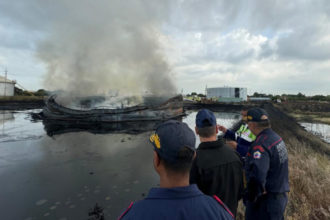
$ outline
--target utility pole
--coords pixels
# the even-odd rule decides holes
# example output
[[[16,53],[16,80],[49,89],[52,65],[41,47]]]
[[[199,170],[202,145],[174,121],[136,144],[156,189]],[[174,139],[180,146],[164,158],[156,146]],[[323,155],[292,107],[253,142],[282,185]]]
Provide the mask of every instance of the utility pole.
[[[4,96],[6,96],[6,91],[7,77],[7,67],[5,70],[5,79],[4,92]]]

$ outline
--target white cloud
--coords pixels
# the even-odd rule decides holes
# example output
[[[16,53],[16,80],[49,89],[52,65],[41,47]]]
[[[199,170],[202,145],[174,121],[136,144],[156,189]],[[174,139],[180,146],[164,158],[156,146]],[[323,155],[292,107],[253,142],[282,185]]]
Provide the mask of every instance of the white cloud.
[[[227,85],[248,87],[250,94],[254,91],[272,93],[293,93],[302,92],[308,94],[330,94],[330,21],[330,7],[329,0],[296,0],[292,1],[280,0],[256,0],[252,1],[236,0],[231,1],[223,0],[183,0],[179,1],[169,0],[164,0],[160,6],[150,0],[144,5],[143,1],[138,1],[130,8],[127,16],[136,10],[146,12],[141,14],[142,18],[155,19],[162,27],[157,35],[170,64],[178,85],[179,91],[183,88],[185,92],[203,92],[206,85],[210,87]],[[34,89],[42,86],[37,80],[45,71],[44,67],[33,57],[35,45],[39,43],[46,33],[53,31],[52,23],[65,20],[68,13],[72,13],[71,19],[77,19],[77,25],[81,22],[79,14],[86,14],[85,24],[90,18],[87,13],[92,9],[100,13],[99,19],[107,21],[107,11],[112,4],[118,4],[120,0],[113,0],[108,2],[105,7],[92,5],[81,12],[81,7],[59,10],[58,4],[38,4],[42,1],[33,0],[28,3],[23,1],[5,2],[0,3],[0,65],[4,63],[13,69],[23,65],[25,73],[31,77],[30,82],[24,78],[17,78],[23,83]],[[125,21],[136,22],[121,15],[116,19],[125,26]],[[98,33],[93,40],[98,41]],[[22,68],[14,72],[23,72]],[[118,11],[109,10],[114,14]],[[130,47],[136,44],[126,44]]]

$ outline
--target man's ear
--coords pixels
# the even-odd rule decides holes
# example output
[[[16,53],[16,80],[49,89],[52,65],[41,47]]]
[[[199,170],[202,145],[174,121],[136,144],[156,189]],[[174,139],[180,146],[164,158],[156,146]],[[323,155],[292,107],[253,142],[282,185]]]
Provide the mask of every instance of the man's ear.
[[[216,127],[216,133],[217,135],[219,131],[218,126],[219,125],[214,126]]]
[[[160,159],[156,151],[152,152],[154,153],[153,163],[154,163],[155,168],[159,167],[160,163]]]

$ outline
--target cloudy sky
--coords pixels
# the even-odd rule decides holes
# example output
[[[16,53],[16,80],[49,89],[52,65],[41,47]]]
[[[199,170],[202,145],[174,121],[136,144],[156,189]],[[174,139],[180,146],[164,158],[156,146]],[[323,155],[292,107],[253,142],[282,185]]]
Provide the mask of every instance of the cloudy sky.
[[[63,0],[54,1],[46,0],[18,0],[14,1],[0,0],[0,74],[4,75],[4,69],[8,68],[8,78],[16,79],[18,83],[27,89],[36,90],[40,88],[51,89],[64,89],[63,85],[84,88],[91,84],[98,85],[102,89],[94,89],[90,92],[103,92],[107,87],[137,87],[135,84],[151,89],[172,90],[176,87],[178,92],[204,92],[206,87],[232,86],[248,88],[248,93],[258,92],[278,94],[301,92],[308,95],[323,94],[330,94],[330,0],[256,0],[252,1],[236,0],[165,0],[160,3],[152,0],[119,1]],[[173,81],[175,86],[163,84],[168,81]]]

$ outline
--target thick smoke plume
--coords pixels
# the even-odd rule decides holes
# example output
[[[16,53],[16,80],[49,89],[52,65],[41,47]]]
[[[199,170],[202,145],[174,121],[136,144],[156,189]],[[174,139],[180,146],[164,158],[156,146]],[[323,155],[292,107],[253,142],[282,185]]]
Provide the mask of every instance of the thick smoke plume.
[[[73,95],[85,96],[92,95],[107,95],[111,93],[127,95],[142,95],[147,92],[156,95],[168,95],[176,92],[171,75],[171,70],[163,54],[159,39],[160,29],[163,19],[168,15],[166,1],[144,1],[100,0],[96,1],[88,0],[59,0],[55,1],[39,0],[32,0],[32,6],[30,1],[29,6],[39,19],[45,19],[43,30],[47,30],[44,38],[37,47],[37,55],[46,65],[48,70],[45,80],[45,87],[52,90],[64,90],[69,92]]]

